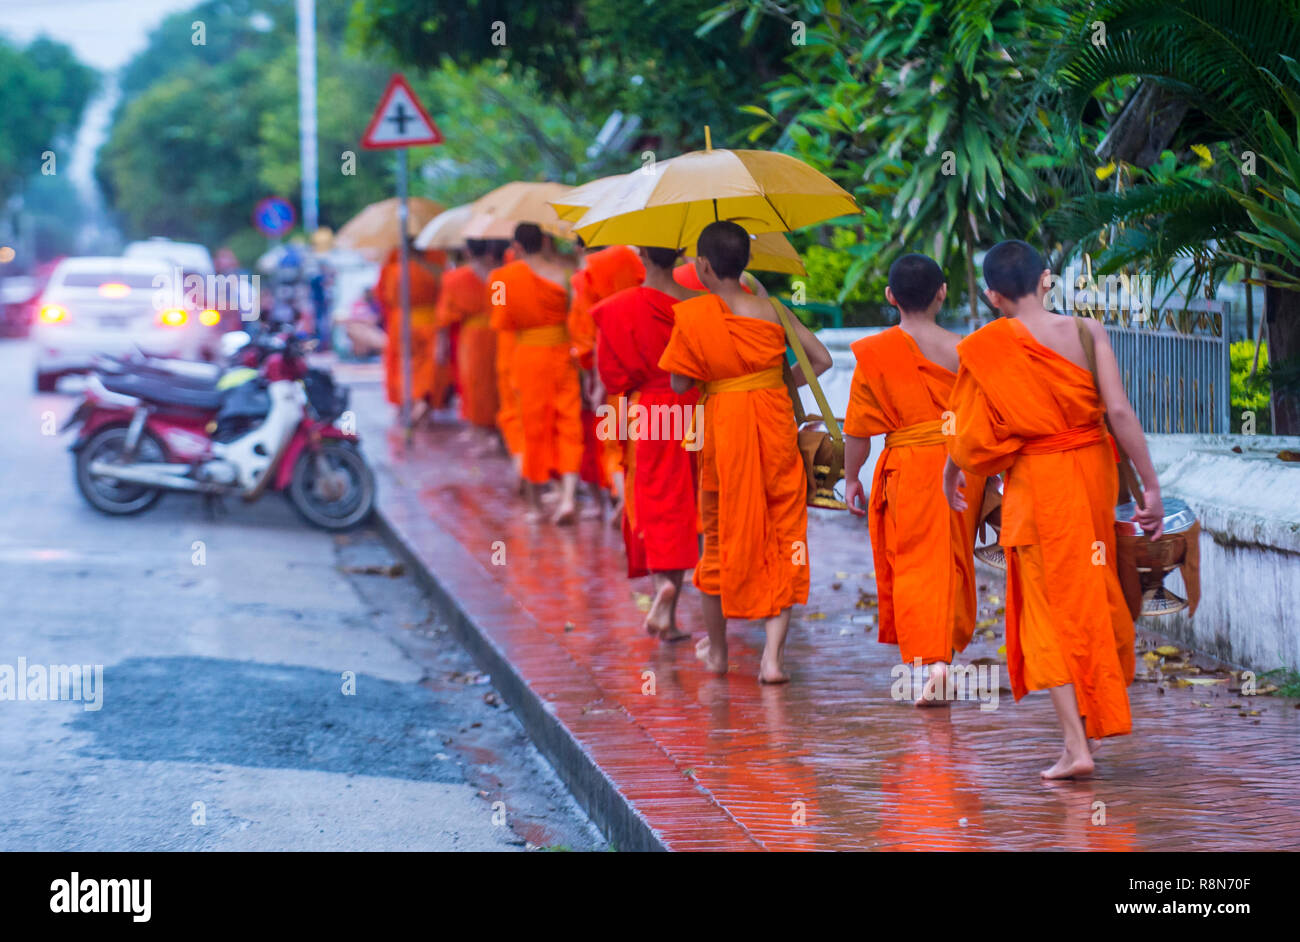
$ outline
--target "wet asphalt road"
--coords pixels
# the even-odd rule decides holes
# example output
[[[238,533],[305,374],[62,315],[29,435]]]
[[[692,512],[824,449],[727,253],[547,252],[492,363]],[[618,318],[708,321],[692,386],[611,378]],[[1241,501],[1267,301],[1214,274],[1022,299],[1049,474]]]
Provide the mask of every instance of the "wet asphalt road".
[[[433,616],[417,588],[370,530],[337,537],[306,527],[279,494],[247,507],[235,501],[213,520],[196,499],[174,494],[141,516],[109,519],[88,508],[74,488],[67,435],[48,434],[72,411],[74,395],[35,395],[27,342],[0,340],[0,520],[0,602],[0,698],[5,666],[103,665],[102,708],[88,711],[86,702],[0,699],[0,850],[509,850],[530,847],[600,848],[601,839],[469,658]]]

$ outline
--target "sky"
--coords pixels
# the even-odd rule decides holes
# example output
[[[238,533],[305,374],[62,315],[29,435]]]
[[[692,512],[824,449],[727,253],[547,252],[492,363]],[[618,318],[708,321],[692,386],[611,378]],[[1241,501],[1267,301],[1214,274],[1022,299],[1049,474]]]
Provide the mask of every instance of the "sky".
[[[0,0],[0,32],[24,44],[42,33],[72,47],[80,60],[98,69],[113,70],[123,66],[137,52],[143,49],[148,34],[167,14],[196,6],[200,0]]]

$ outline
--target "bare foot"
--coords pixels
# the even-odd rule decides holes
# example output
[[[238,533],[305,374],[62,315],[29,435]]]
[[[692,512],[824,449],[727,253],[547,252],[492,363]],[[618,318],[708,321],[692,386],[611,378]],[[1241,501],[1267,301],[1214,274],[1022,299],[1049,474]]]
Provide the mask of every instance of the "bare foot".
[[[697,658],[705,663],[708,669],[715,674],[722,675],[727,674],[727,651],[724,645],[719,653],[714,651],[709,638],[705,637],[696,644],[695,653]]]
[[[621,527],[624,508],[624,501],[620,498],[612,503],[610,509],[610,523],[616,529]]]
[[[572,502],[567,503],[563,503],[558,507],[553,516],[551,522],[557,526],[568,526],[574,524],[576,520],[576,510]]]
[[[930,675],[923,687],[921,697],[914,701],[914,705],[920,708],[947,707],[951,705],[947,698],[946,694],[947,682],[947,665],[937,662],[931,665]]]
[[[777,685],[789,682],[790,678],[784,671],[781,664],[777,661],[769,661],[766,657],[761,661],[758,679],[761,684]]]
[[[691,637],[690,633],[681,631],[676,625],[671,625],[668,629],[660,631],[658,635],[661,641],[670,643],[689,639]]]
[[[1071,755],[1067,752],[1063,752],[1060,758],[1052,767],[1041,772],[1042,778],[1051,780],[1062,779],[1087,778],[1093,773],[1095,767],[1090,755],[1080,757]]]
[[[676,589],[671,583],[665,582],[656,593],[644,623],[645,629],[648,634],[656,634],[661,636],[672,629],[672,608],[676,595]]]

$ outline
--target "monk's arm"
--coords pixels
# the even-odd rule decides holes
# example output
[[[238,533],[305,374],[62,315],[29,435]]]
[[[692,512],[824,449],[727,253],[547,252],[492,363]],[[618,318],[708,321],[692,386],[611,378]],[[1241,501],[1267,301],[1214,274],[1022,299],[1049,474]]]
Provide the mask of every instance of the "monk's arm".
[[[815,375],[819,376],[831,368],[833,362],[830,353],[816,336],[797,318],[791,317],[794,330],[805,350]],[[803,375],[802,367],[797,362],[791,370],[796,387],[806,385],[808,381]]]
[[[865,495],[860,480],[860,472],[870,454],[870,438],[860,437],[844,434],[845,450],[845,469],[846,489],[845,498],[850,511],[857,515],[865,514]],[[862,497],[861,508],[855,498]]]
[[[1163,515],[1163,510],[1158,479],[1141,425],[1127,397],[1116,359],[1104,328],[1099,324],[1089,324],[1094,334],[1099,389],[1114,435],[1131,460],[1142,482],[1146,507],[1137,517],[1145,532],[1154,538],[1158,535],[1158,527]]]

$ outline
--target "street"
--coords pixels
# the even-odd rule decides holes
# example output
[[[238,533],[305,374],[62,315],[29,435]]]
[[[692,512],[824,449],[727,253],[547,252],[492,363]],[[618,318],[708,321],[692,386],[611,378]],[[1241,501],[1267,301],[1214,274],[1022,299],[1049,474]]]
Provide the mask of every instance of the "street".
[[[93,511],[75,490],[68,449],[73,436],[53,434],[76,402],[70,394],[34,394],[29,343],[0,343],[0,395],[9,405],[0,421],[0,460],[6,469],[0,504],[7,525],[0,537],[0,596],[7,600],[0,665],[82,665],[103,665],[102,703],[0,699],[0,850],[521,850],[534,847],[597,849],[603,841],[523,733],[521,727],[374,532],[365,529],[335,537],[304,525],[279,494],[247,506],[231,501],[212,519],[200,501],[173,494],[141,516],[110,519]]]

